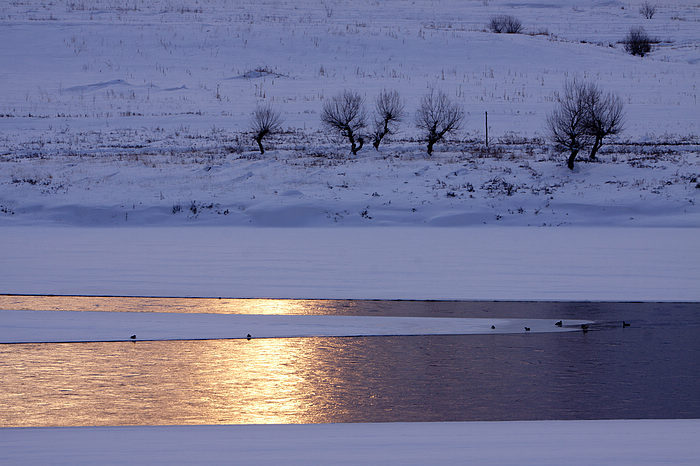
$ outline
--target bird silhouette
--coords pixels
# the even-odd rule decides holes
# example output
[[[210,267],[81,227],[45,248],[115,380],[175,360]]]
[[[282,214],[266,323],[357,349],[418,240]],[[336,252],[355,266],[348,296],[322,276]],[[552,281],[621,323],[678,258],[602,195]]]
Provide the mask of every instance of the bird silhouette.
[[[630,324],[624,321],[623,322],[623,328],[628,327],[630,327]]]
[[[496,328],[494,324],[493,326],[492,324],[491,329],[495,329]]]
[[[134,340],[136,339],[136,335],[134,334],[135,335],[131,335],[130,339]]]
[[[562,327],[563,323],[561,320],[557,322],[554,324],[558,327]]]
[[[529,331],[532,329],[529,327],[524,327],[525,331]]]
[[[247,340],[250,340],[252,338],[251,334],[247,334]]]

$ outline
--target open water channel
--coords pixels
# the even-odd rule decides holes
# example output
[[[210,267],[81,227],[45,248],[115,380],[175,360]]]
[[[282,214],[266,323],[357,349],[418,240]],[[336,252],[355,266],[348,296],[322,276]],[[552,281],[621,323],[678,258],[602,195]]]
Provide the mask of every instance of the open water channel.
[[[589,332],[429,336],[397,336],[346,338],[278,338],[274,339],[43,344],[0,344],[0,426],[140,425],[505,420],[678,418],[700,418],[700,303],[612,303],[263,300],[0,296],[0,309],[59,310],[357,315],[459,317],[590,319],[598,322]]]

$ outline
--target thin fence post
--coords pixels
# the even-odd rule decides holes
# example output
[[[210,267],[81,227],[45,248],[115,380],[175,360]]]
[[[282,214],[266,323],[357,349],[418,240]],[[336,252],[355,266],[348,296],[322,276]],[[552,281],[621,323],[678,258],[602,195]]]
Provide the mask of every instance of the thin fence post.
[[[487,149],[489,144],[488,129],[488,113],[486,110],[485,115],[485,125],[486,135],[485,142]]]

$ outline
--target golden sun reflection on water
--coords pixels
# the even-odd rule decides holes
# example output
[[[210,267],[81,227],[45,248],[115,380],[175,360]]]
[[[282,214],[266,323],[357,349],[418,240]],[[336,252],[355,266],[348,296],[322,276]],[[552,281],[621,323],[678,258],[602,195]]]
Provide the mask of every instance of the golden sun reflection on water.
[[[314,373],[319,369],[313,367],[313,345],[308,341],[280,339],[271,340],[253,340],[245,344],[237,345],[234,352],[218,352],[216,357],[219,370],[198,373],[197,385],[210,392],[220,392],[221,402],[209,405],[208,417],[228,422],[227,413],[233,411],[237,413],[237,423],[257,424],[270,423],[303,423],[314,422],[313,403],[308,403],[308,397],[316,391],[308,375]],[[207,356],[207,363],[212,363]]]
[[[616,321],[637,315],[631,329],[617,328],[599,332],[550,334],[336,338],[302,338],[49,344],[0,344],[0,427],[51,426],[377,422],[568,419],[603,418],[698,417],[700,382],[692,363],[699,360],[697,303],[662,305],[658,303],[490,303],[258,300],[38,297],[0,296],[0,309],[208,312],[240,313],[394,315],[503,317],[517,315],[586,315]],[[670,392],[672,404],[648,404],[648,399],[661,399]],[[648,373],[663,373],[667,376],[649,379]]]
[[[304,300],[261,299],[233,300],[225,299],[208,301],[205,304],[207,310],[204,312],[215,313],[231,313],[254,314],[270,314],[303,315],[318,314],[319,307],[318,301]]]
[[[254,339],[249,341],[232,340],[163,342],[8,345],[0,345],[0,377],[3,381],[3,395],[0,399],[0,426],[152,425],[156,424],[223,424],[300,423],[326,422],[342,414],[334,410],[334,388],[342,384],[343,373],[334,366],[334,361],[343,351],[341,341],[330,345],[316,339]]]
[[[290,314],[299,315],[338,314],[339,309],[353,309],[353,301],[320,300],[264,299],[197,298],[150,298],[128,297],[56,296],[26,296],[0,295],[0,309],[15,310],[57,310],[123,312],[164,312],[187,313],[248,314]]]
[[[330,422],[343,416],[344,409],[336,401],[344,379],[352,376],[336,364],[354,343],[344,339],[268,339],[164,342],[0,345],[0,378],[2,385],[0,400],[0,426],[41,426],[278,423],[301,423]],[[0,309],[60,311],[150,312],[324,315],[356,311],[358,304],[349,301],[315,300],[184,298],[148,298],[0,295]]]

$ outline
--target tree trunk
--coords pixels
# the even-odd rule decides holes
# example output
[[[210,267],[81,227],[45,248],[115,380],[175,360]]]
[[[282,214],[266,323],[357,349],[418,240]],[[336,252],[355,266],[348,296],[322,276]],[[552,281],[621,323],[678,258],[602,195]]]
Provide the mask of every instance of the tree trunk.
[[[362,149],[364,143],[364,139],[360,136],[357,141],[360,144],[356,144],[354,137],[350,134],[349,137],[351,144],[351,151],[353,155],[357,155],[357,152]]]
[[[374,148],[378,151],[379,146],[384,137],[388,134],[389,134],[388,124],[388,120],[384,120],[384,122],[383,129],[375,134],[374,140],[373,143]]]
[[[596,138],[592,147],[591,150],[589,158],[591,160],[596,160],[596,156],[597,152],[602,146],[602,138],[596,137]]]
[[[260,153],[263,154],[265,153],[262,143],[262,138],[257,138],[255,139],[259,147]]]
[[[433,150],[433,146],[435,142],[434,140],[430,139],[428,142],[427,151],[428,155],[432,155]]]
[[[388,134],[389,134],[388,121],[386,118],[384,121],[383,129],[376,139],[374,143],[374,146],[377,151],[380,144],[383,138]]]
[[[351,145],[351,153],[355,156],[357,151],[356,144],[352,131],[348,130],[347,132],[347,136]]]
[[[378,151],[379,146],[382,140],[386,133],[376,132],[375,132],[373,136],[373,144],[374,148]]]
[[[567,161],[567,165],[569,169],[573,170],[574,168],[574,162],[576,157],[579,150],[577,149],[571,151],[571,154]]]

